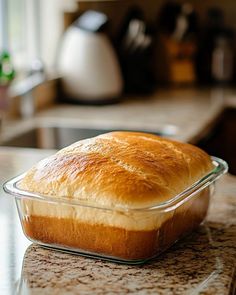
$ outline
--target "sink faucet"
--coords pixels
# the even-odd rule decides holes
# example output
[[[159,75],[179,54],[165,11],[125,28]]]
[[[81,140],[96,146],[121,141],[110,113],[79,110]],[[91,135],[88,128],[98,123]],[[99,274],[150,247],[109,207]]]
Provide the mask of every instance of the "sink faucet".
[[[46,77],[44,69],[42,62],[38,59],[37,59],[32,62],[30,70],[28,76],[22,80],[11,85],[9,91],[10,96],[13,97],[19,96],[20,98],[20,114],[22,118],[27,118],[32,117],[35,112],[35,103],[33,93],[34,89],[41,84],[46,81]]]

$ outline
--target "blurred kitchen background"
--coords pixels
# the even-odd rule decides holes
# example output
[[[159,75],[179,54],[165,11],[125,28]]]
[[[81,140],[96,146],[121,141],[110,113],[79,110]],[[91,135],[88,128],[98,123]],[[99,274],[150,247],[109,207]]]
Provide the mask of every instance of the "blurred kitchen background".
[[[235,36],[236,26],[236,0],[176,1],[152,0],[88,1],[66,0],[0,0],[0,117],[1,123],[0,142],[2,146],[58,149],[77,140],[113,130],[129,130],[149,132],[199,145],[211,154],[224,158],[230,165],[230,172],[236,173],[236,40]]]

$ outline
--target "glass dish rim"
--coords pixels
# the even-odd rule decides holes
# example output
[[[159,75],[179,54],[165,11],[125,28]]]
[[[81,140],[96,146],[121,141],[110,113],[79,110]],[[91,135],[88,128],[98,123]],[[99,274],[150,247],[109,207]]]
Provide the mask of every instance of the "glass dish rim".
[[[34,193],[24,190],[18,188],[17,183],[24,177],[26,173],[24,173],[16,177],[15,177],[4,183],[3,188],[5,192],[18,199],[23,198],[36,200],[41,201],[46,201],[52,203],[57,203],[70,205],[74,205],[96,209],[107,210],[109,211],[134,212],[164,211],[166,212],[175,209],[201,191],[207,187],[228,171],[228,164],[223,160],[217,157],[211,156],[212,162],[215,167],[210,172],[178,194],[171,198],[166,201],[148,207],[144,207],[136,208],[119,206],[115,207],[109,207],[97,206],[93,204],[89,204],[88,201],[68,199],[67,197],[61,197],[57,198],[43,195],[42,194]]]

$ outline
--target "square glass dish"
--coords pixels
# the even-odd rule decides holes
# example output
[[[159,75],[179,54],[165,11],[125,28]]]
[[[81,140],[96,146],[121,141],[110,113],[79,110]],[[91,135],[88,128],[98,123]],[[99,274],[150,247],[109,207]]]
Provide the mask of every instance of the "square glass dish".
[[[28,239],[43,246],[71,252],[91,257],[97,257],[122,263],[136,264],[145,262],[150,259],[154,258],[168,248],[183,236],[195,229],[205,218],[209,204],[209,200],[213,190],[213,183],[222,175],[227,172],[228,167],[226,162],[216,157],[212,157],[212,161],[214,168],[211,172],[180,193],[169,200],[151,207],[138,209],[118,209],[92,206],[84,201],[65,198],[50,197],[26,191],[19,189],[18,184],[24,176],[24,174],[11,180],[4,185],[4,190],[15,198],[22,226],[24,233]]]

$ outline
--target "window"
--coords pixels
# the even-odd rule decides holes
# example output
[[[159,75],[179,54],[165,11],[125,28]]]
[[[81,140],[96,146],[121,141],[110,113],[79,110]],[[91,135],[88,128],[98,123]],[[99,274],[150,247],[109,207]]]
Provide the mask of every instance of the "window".
[[[7,0],[8,6],[8,18],[7,16],[8,22],[8,26],[9,41],[9,45],[12,51],[20,51],[24,50],[24,45],[25,47],[24,40],[25,38],[24,33],[24,29],[25,25],[24,25],[23,21],[25,18],[24,4],[23,0]]]
[[[22,58],[18,58],[26,51],[24,23],[25,17],[24,0],[0,0],[0,37],[1,35],[0,42],[0,51],[5,50],[9,51],[14,61],[15,58],[20,60],[16,62],[17,66]]]
[[[0,0],[0,51],[5,47],[10,51],[14,65],[17,70],[24,69],[28,67],[32,59],[36,58],[40,58],[48,69],[54,65],[56,53],[63,28],[63,11],[66,6],[64,0]]]

